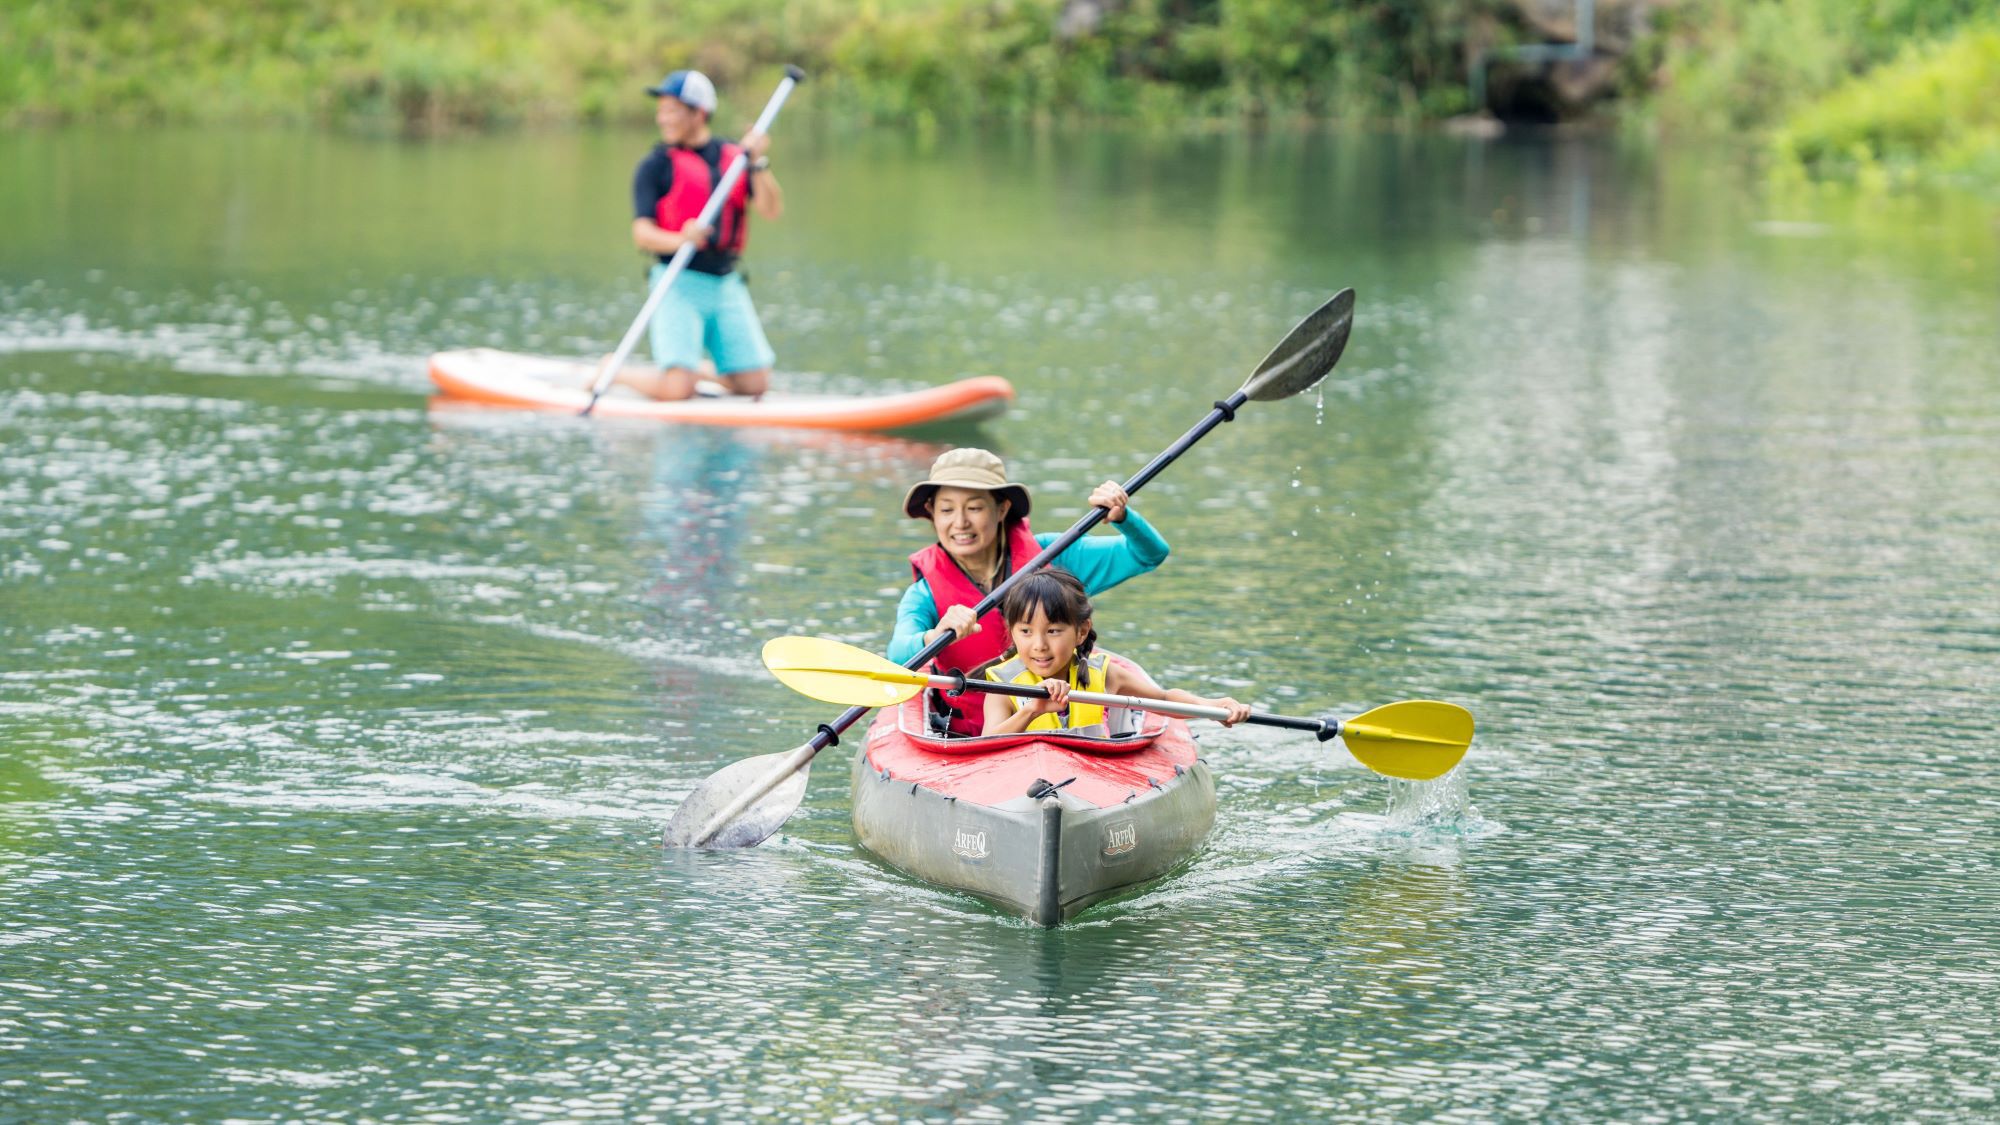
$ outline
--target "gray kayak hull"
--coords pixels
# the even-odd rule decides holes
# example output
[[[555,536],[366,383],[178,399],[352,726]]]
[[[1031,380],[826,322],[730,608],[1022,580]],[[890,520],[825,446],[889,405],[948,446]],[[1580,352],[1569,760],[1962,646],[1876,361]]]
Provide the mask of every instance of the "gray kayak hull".
[[[1191,859],[1211,831],[1216,813],[1215,783],[1207,764],[1196,758],[1157,771],[1120,800],[1102,806],[1071,794],[1068,786],[1038,798],[1028,794],[1037,778],[1023,773],[1010,799],[981,801],[951,794],[952,786],[930,779],[898,778],[895,767],[878,768],[865,745],[854,757],[851,773],[853,820],[860,845],[890,865],[925,882],[972,894],[1003,910],[1044,926],[1056,926],[1093,904],[1165,874]],[[879,743],[880,722],[869,743]],[[1063,776],[1039,779],[1061,784]]]

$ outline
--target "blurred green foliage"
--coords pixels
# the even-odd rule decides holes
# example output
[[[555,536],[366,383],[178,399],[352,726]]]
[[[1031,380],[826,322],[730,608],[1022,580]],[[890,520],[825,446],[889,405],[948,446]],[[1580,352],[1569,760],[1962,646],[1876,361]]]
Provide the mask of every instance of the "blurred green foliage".
[[[1099,0],[1090,19],[1066,28],[1064,0],[270,0],[213,7],[176,0],[0,0],[0,120],[314,120],[419,133],[522,122],[642,120],[652,109],[638,88],[671,67],[696,65],[737,98],[760,99],[778,63],[797,62],[814,74],[812,105],[834,116],[931,128],[956,120],[1121,117],[1156,123],[1303,116],[1372,121],[1436,119],[1467,110],[1466,65],[1477,49],[1512,37],[1508,0]],[[1636,116],[1671,131],[1770,139],[1780,173],[1900,182],[1930,169],[1994,179],[1995,0],[1686,0],[1665,6],[1624,62]]]
[[[1480,0],[1123,0],[1104,4],[1096,25],[1060,33],[1061,0],[506,0],[278,0],[210,7],[176,0],[0,0],[0,120],[248,120],[376,122],[411,131],[517,122],[644,118],[651,110],[636,88],[670,67],[696,65],[725,87],[764,83],[775,64],[795,61],[815,74],[815,103],[837,114],[926,124],[956,119],[1116,115],[1161,120],[1303,114],[1354,119],[1441,116],[1464,108],[1465,35]]]
[[[1993,0],[1688,0],[1662,8],[1657,22],[1658,117],[1664,126],[1709,134],[1739,132],[1768,126],[1861,73],[1896,56],[1911,43],[1948,34],[1968,19],[1993,10]]]
[[[1877,186],[1948,176],[1997,183],[1992,108],[2000,91],[2000,59],[1992,50],[1994,0],[1689,0],[1662,9],[1653,38],[1637,52],[1637,67],[1654,90],[1647,115],[1665,131],[1743,137],[1766,147],[1779,179],[1852,178]]]
[[[1881,189],[1928,179],[1962,180],[1989,188],[2000,184],[2000,18],[1988,18],[1943,41],[1912,45],[1892,61],[1847,82],[1792,114],[1772,140],[1779,175],[1852,177],[1866,187]]]

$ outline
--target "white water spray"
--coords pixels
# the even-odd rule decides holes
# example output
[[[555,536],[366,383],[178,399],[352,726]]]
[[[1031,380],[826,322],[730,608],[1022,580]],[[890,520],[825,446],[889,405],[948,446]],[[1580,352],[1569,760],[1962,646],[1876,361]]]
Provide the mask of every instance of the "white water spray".
[[[1409,833],[1437,831],[1468,833],[1475,831],[1483,824],[1483,819],[1471,801],[1463,771],[1456,768],[1443,776],[1429,781],[1417,781],[1388,778],[1389,794],[1385,814],[1388,831]]]

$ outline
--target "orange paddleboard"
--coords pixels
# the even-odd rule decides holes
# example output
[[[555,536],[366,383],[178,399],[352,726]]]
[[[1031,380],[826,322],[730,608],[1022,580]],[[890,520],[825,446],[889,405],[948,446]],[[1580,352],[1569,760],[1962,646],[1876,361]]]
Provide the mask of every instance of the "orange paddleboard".
[[[592,414],[690,424],[856,430],[885,430],[987,419],[1003,413],[1015,394],[1010,382],[998,376],[981,376],[914,391],[865,396],[770,393],[755,401],[741,396],[699,397],[665,403],[636,396],[616,388],[600,399]],[[444,395],[464,402],[514,408],[579,413],[589,401],[588,386],[597,368],[593,363],[478,348],[434,353],[428,374]]]

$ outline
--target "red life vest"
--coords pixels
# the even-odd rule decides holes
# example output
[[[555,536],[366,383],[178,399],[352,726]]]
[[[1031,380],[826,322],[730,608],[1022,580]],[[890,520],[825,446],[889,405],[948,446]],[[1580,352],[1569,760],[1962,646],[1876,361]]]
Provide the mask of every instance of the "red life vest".
[[[910,556],[914,577],[927,581],[940,619],[949,608],[960,605],[975,607],[985,596],[941,544],[934,544]],[[954,640],[937,657],[933,666],[945,675],[954,670],[970,672],[1002,655],[1010,646],[1005,623],[996,607],[978,618],[979,632]],[[1025,568],[1042,550],[1024,518],[1006,525],[1009,576]],[[968,695],[958,700],[940,697],[953,713],[949,728],[954,734],[977,735],[983,731],[984,709],[983,696]]]
[[[656,204],[655,223],[664,230],[677,232],[690,220],[698,218],[714,188],[740,151],[737,145],[721,142],[708,151],[718,152],[719,162],[711,165],[700,150],[675,146],[668,149],[672,171],[672,183]],[[746,211],[749,175],[746,170],[733,187],[719,214],[714,235],[704,249],[733,256],[740,254],[747,241]]]

